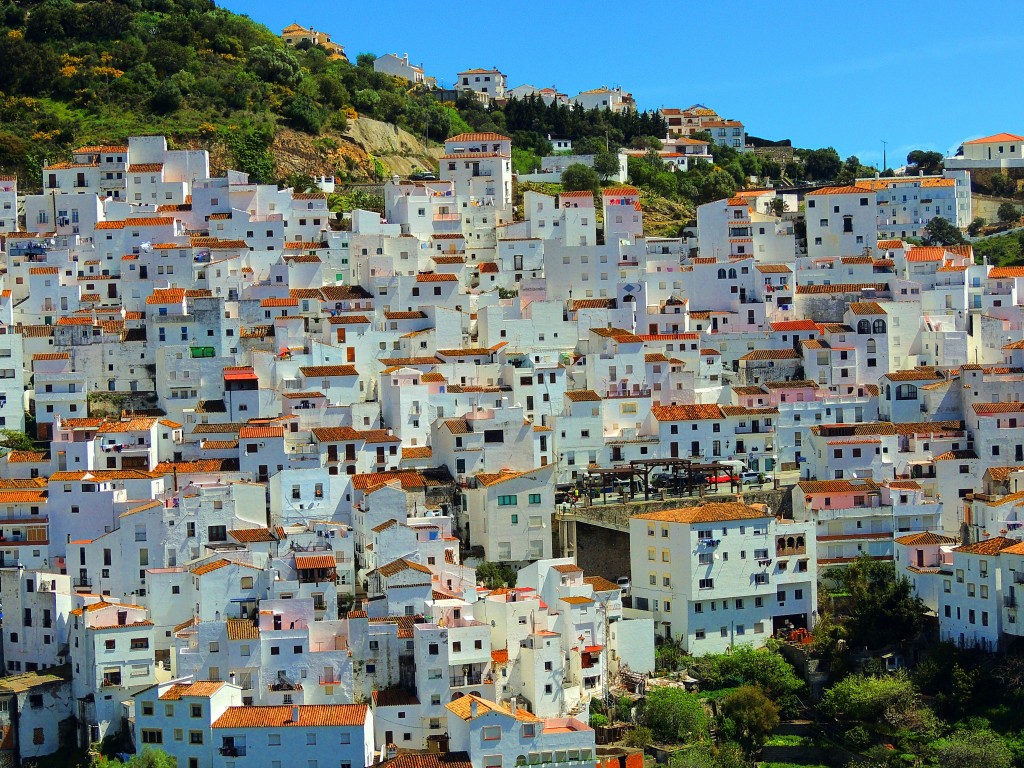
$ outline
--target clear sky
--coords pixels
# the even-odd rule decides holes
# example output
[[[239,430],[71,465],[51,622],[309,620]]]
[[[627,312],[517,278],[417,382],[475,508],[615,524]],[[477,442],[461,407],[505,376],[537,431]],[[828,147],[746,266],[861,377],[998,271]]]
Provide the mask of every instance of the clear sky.
[[[684,107],[699,102],[716,109],[723,117],[743,120],[750,134],[769,139],[789,138],[799,147],[835,146],[843,158],[854,153],[866,164],[881,164],[882,140],[888,141],[888,165],[898,167],[913,147],[946,153],[965,140],[1004,131],[1024,134],[1024,84],[1018,59],[1024,44],[1024,3],[1019,0],[933,0],[833,0],[625,2],[520,0],[493,4],[411,2],[407,0],[217,0],[221,5],[249,16],[278,32],[292,21],[328,32],[353,60],[360,52],[407,54],[443,85],[451,86],[459,69],[496,66],[508,76],[510,88],[525,83],[541,87],[553,85],[570,96],[591,87],[620,85],[635,96],[639,108]]]

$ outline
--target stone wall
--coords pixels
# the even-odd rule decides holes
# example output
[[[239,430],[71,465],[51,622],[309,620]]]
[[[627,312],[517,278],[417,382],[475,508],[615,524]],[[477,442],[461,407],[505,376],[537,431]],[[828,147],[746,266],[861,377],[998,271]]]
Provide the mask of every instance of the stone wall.
[[[599,575],[613,581],[621,576],[630,576],[630,565],[628,523],[630,517],[650,512],[696,505],[713,501],[736,501],[736,494],[717,494],[703,497],[677,498],[575,508],[567,512],[558,512],[555,516],[575,524],[577,549],[576,560],[586,575]],[[792,515],[790,486],[778,489],[746,490],[743,494],[743,502],[750,504],[764,503],[775,514]],[[556,554],[561,553],[556,524],[554,548]]]

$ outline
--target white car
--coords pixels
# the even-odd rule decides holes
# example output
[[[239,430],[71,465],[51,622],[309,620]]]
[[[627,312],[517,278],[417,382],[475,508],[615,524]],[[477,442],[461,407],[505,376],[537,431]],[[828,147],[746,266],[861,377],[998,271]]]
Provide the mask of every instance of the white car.
[[[627,597],[631,588],[631,583],[629,577],[624,577],[619,577],[619,578],[615,581],[620,590],[622,598]]]
[[[760,482],[761,473],[753,471],[745,471],[740,474],[741,483],[746,484],[752,484]]]

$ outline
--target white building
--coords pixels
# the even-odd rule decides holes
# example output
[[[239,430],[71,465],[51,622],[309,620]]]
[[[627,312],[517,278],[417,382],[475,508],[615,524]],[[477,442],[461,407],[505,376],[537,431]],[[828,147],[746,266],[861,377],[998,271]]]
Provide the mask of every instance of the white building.
[[[635,111],[636,107],[632,94],[626,92],[620,87],[610,88],[604,86],[581,92],[572,98],[573,103],[578,104],[587,110],[596,109],[602,110],[606,109],[616,113]]]
[[[507,94],[507,76],[496,68],[488,69],[476,68],[458,72],[454,89],[458,92],[469,93],[486,103],[506,98]]]
[[[637,610],[650,611],[665,635],[680,639],[689,654],[719,653],[736,644],[761,644],[776,632],[790,627],[812,628],[817,609],[817,564],[813,525],[774,518],[766,509],[730,502],[641,514],[630,518],[630,553],[633,605]]]
[[[1005,132],[964,142],[953,156],[944,159],[944,167],[951,170],[969,169],[1004,169],[1024,167],[1024,137],[1010,133]]]
[[[396,54],[389,53],[379,57],[374,62],[374,71],[402,78],[412,83],[417,84],[424,82],[424,67],[411,64],[407,53],[400,57]]]

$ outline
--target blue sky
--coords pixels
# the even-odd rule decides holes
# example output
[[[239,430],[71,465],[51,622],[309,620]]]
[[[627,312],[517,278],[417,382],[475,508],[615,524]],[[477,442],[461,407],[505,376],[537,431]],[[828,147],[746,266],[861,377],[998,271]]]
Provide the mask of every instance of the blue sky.
[[[556,86],[570,96],[589,87],[620,85],[633,94],[641,109],[704,103],[728,118],[743,120],[752,135],[773,139],[790,138],[798,147],[834,146],[844,158],[852,153],[868,164],[881,163],[882,140],[887,140],[889,166],[899,166],[913,147],[946,152],[964,140],[1003,131],[1024,134],[1024,83],[1019,76],[1024,2],[999,0],[972,2],[893,0],[746,2],[610,2],[606,0],[547,2],[532,0],[477,6],[466,3],[433,4],[403,0],[310,0],[289,3],[267,0],[219,0],[220,4],[251,17],[276,31],[293,22],[325,30],[354,59],[359,52],[406,54],[448,86],[460,69],[496,66],[508,75],[510,85]]]

